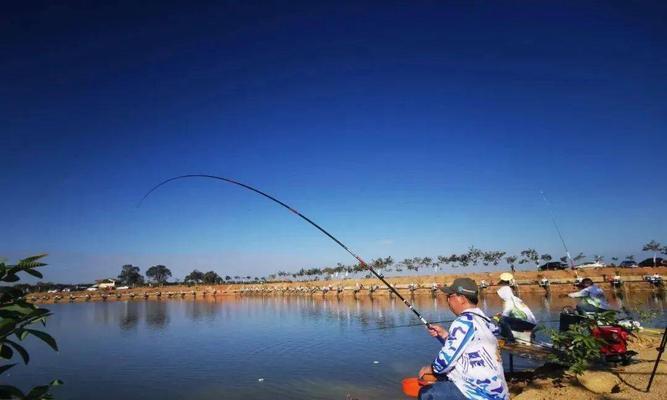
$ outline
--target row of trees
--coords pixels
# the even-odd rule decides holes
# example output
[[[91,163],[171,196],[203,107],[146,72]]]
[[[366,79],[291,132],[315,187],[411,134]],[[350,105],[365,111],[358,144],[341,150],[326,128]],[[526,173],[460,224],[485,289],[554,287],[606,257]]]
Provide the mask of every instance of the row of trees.
[[[447,266],[454,268],[483,265],[499,265],[504,261],[512,272],[515,272],[517,265],[534,264],[536,267],[543,263],[554,261],[554,257],[549,253],[541,254],[536,250],[531,248],[522,251],[518,255],[509,255],[505,252],[495,250],[485,251],[472,246],[465,253],[446,256],[408,258],[396,263],[391,256],[372,260],[369,264],[380,273],[401,273],[406,270],[416,274],[421,270],[427,270],[435,273]],[[336,267],[312,268],[304,268],[292,273],[281,271],[268,276],[269,280],[285,280],[289,279],[308,280],[333,277],[355,275],[362,273],[367,274],[366,269],[359,264],[351,265],[345,265],[338,263]],[[667,254],[667,247],[653,240],[642,247],[642,251],[648,251],[653,252],[653,263],[655,267],[658,253]],[[578,264],[588,258],[584,253],[580,253],[568,259],[567,255],[559,258],[560,262],[567,264]],[[590,257],[594,262],[603,262],[605,257],[597,254]],[[635,255],[627,255],[624,260],[634,261]],[[616,264],[620,260],[619,257],[611,257],[612,264]]]
[[[141,275],[139,267],[129,264],[121,266],[121,271],[117,278],[121,284],[131,286],[133,287],[143,285],[145,282],[144,276]],[[173,273],[164,265],[156,265],[149,268],[146,272],[146,276],[149,280],[159,284],[164,284]]]
[[[158,265],[150,267],[146,272],[146,278],[142,275],[139,267],[131,264],[126,264],[121,267],[121,271],[117,278],[120,284],[134,287],[143,285],[148,281],[161,285],[166,283],[169,278],[172,277],[172,272],[165,265]],[[183,282],[187,284],[191,283],[198,284],[216,284],[238,282],[255,282],[267,279],[258,277],[244,276],[225,276],[224,278],[214,271],[202,272],[195,268],[192,272],[185,276]]]
[[[485,251],[472,246],[464,253],[445,256],[407,258],[397,262],[390,256],[371,260],[370,265],[379,272],[383,274],[391,273],[400,274],[404,272],[415,273],[422,271],[437,272],[448,266],[455,269],[461,267],[498,265],[504,262],[513,273],[518,266],[526,264],[538,266],[543,263],[554,261],[554,257],[547,253],[542,254],[531,248],[523,250],[517,255],[508,255],[505,251],[493,250]],[[303,268],[295,272],[279,271],[266,277],[232,276],[226,275],[224,278],[214,271],[203,272],[196,269],[185,276],[183,283],[206,284],[299,280],[315,280],[362,274],[367,275],[367,270],[359,264],[351,265],[344,265],[339,263],[334,267],[312,268]],[[139,267],[129,264],[122,266],[118,279],[122,284],[130,286],[139,286],[144,284],[146,280],[159,284],[164,284],[172,275],[171,271],[164,265],[156,265],[149,268],[146,272],[146,279],[142,275]],[[653,252],[654,266],[658,253],[667,254],[667,246],[663,246],[654,240],[643,246],[642,250]],[[567,264],[574,263],[579,263],[588,258],[584,253],[579,253],[570,259],[566,256],[560,257],[560,261]],[[592,255],[591,259],[597,262],[603,262],[606,257],[599,255]],[[634,261],[634,255],[627,255],[624,260]],[[619,261],[619,257],[612,257],[611,261],[614,265]]]

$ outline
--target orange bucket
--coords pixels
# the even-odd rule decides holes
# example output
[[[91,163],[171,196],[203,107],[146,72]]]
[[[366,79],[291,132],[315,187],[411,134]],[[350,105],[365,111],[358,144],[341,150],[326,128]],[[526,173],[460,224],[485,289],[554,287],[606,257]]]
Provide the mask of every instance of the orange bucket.
[[[402,380],[402,387],[404,394],[410,397],[418,397],[420,390],[422,386],[420,379],[416,377],[412,377],[410,378],[406,378]]]
[[[422,378],[412,377],[403,379],[402,386],[404,394],[410,397],[418,397],[420,389],[425,386],[433,384],[438,379],[432,374],[425,374]]]

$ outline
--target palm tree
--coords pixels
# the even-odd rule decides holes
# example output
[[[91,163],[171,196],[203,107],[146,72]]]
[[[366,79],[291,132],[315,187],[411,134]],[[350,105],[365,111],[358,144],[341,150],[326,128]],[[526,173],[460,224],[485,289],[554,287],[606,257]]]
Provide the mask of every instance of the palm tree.
[[[642,250],[643,251],[649,251],[654,253],[653,256],[653,262],[655,268],[657,265],[657,253],[661,251],[662,247],[660,243],[656,242],[655,240],[651,240],[649,243],[645,244]]]
[[[545,262],[548,262],[552,260],[552,256],[549,254],[544,254],[540,256],[540,259]]]
[[[149,268],[146,273],[146,276],[161,285],[166,282],[168,278],[172,276],[171,272],[166,266],[162,265],[156,265]]]

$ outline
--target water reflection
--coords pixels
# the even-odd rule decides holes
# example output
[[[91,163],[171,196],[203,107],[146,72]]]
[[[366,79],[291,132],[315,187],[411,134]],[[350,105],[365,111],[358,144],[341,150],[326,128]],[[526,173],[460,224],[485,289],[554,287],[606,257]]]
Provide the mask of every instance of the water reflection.
[[[343,298],[322,298],[318,296],[302,298],[298,297],[289,297],[278,300],[289,310],[297,310],[306,320],[316,320],[339,321],[354,319],[362,329],[371,328],[390,328],[395,326],[418,322],[412,313],[400,302],[387,296],[362,296]],[[541,322],[552,322],[556,321],[561,310],[566,306],[573,307],[576,303],[576,299],[539,293],[525,293],[521,296]],[[631,307],[635,309],[648,309],[653,308],[663,314],[665,299],[656,292],[650,291],[608,295],[610,305],[619,309]],[[424,295],[412,297],[412,305],[431,321],[455,318],[448,307],[444,296],[433,297]],[[494,293],[488,293],[480,299],[479,307],[489,315],[496,314],[502,310],[502,300]]]
[[[220,307],[215,297],[211,297],[203,300],[197,301],[187,301],[185,311],[187,318],[193,321],[206,320],[214,320],[219,311]]]
[[[123,309],[120,314],[119,323],[120,329],[125,331],[137,329],[137,324],[139,320],[139,303],[135,302],[128,301],[123,304]]]
[[[347,394],[366,399],[401,399],[400,380],[415,373],[420,366],[431,361],[439,346],[419,325],[413,313],[397,299],[386,296],[340,296],[223,297],[192,300],[182,299],[51,305],[54,316],[46,327],[62,346],[58,355],[35,345],[30,369],[13,371],[13,378],[25,387],[57,377],[67,382],[57,393],[57,398],[88,399],[94,391],[97,399],[137,398],[137,386],[142,388],[141,398],[147,400],[245,398],[264,400],[283,398],[299,400],[342,398]],[[665,324],[664,297],[655,291],[627,292],[624,297],[609,295],[610,303],[633,309],[656,309],[661,312],[654,324]],[[556,321],[561,307],[575,305],[574,299],[546,296],[540,292],[521,295],[542,323]],[[444,294],[434,298],[429,294],[413,296],[411,303],[430,321],[452,320]],[[501,299],[490,290],[481,300],[480,305],[489,316],[502,310]],[[98,356],[109,348],[124,349],[113,358],[114,368],[108,368],[108,359]],[[517,369],[530,365],[515,360]],[[97,391],[103,384],[105,391]]]
[[[92,304],[93,312],[92,314],[95,321],[99,324],[104,325],[108,325],[113,322],[113,317],[115,316],[115,312],[111,312],[109,309],[109,304],[105,302],[96,302]]]
[[[160,300],[155,301],[149,301],[145,303],[145,319],[148,326],[155,329],[164,329],[169,323],[170,318],[167,311],[168,309],[168,303]]]

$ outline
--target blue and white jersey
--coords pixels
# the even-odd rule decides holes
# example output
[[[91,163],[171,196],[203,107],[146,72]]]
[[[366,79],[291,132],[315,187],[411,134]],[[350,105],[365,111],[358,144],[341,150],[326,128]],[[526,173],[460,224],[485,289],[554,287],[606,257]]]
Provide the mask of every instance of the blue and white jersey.
[[[465,311],[454,320],[449,329],[449,334],[432,366],[434,372],[440,375],[445,374],[468,399],[480,399],[509,400],[509,394],[502,365],[502,360],[499,361],[497,336],[499,332],[498,327],[490,321],[479,308],[473,308]]]
[[[607,302],[604,293],[600,288],[595,285],[592,285],[577,292],[568,294],[569,297],[574,298],[583,298],[582,300],[595,307],[606,310],[611,310],[612,308]]]

